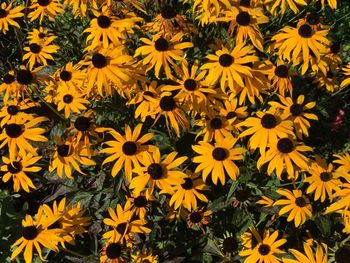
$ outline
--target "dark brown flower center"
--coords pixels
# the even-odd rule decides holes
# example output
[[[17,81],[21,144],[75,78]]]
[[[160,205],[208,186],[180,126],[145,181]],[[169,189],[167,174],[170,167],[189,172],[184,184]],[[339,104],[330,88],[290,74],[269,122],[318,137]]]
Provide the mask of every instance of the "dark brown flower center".
[[[7,107],[7,111],[9,115],[16,115],[19,111],[19,107],[15,105],[11,105]]]
[[[228,156],[228,153],[226,149],[220,147],[216,147],[212,152],[212,157],[217,161],[221,161],[225,160]]]
[[[235,238],[233,237],[228,237],[224,239],[223,244],[223,250],[227,253],[232,253],[236,252],[238,248],[238,244]]]
[[[17,124],[7,124],[5,127],[6,134],[11,138],[18,138],[23,132],[22,126]]]
[[[40,6],[48,6],[50,4],[51,0],[39,0],[37,1]]]
[[[109,259],[115,259],[121,256],[121,250],[122,252],[121,246],[117,243],[111,243],[107,246],[106,250],[106,254]]]
[[[236,20],[239,25],[244,26],[248,26],[250,22],[251,19],[249,13],[244,11],[242,12],[241,12],[236,16]]]
[[[287,66],[283,65],[280,65],[276,67],[275,70],[275,75],[279,77],[280,78],[287,78],[288,76],[288,70]]]
[[[104,28],[108,28],[111,24],[111,20],[108,16],[102,15],[101,15],[97,18],[97,22],[99,26],[99,27]]]
[[[219,58],[219,64],[223,67],[228,67],[232,65],[234,61],[234,58],[229,54],[222,54]]]
[[[162,178],[163,174],[163,170],[162,166],[158,163],[153,163],[149,165],[147,169],[147,173],[150,174],[150,175],[153,180],[157,180]]]
[[[332,178],[332,174],[328,172],[322,172],[320,175],[320,177],[321,181],[326,182],[330,181]]]
[[[8,170],[11,174],[15,174],[19,173],[22,169],[22,165],[21,162],[17,161],[15,163],[14,161],[11,165],[11,163],[7,164],[7,168]]]
[[[340,50],[340,44],[338,43],[333,43],[330,48],[330,49],[333,54],[337,54]]]
[[[32,73],[28,70],[24,70],[20,69],[22,70],[18,70],[16,76],[17,74],[17,79],[18,83],[23,85],[27,85],[32,83],[33,77]]]
[[[116,228],[117,232],[122,235],[123,235],[127,227],[127,224],[125,223],[120,223],[122,224],[118,224]]]
[[[127,141],[123,144],[122,149],[122,150],[125,155],[131,156],[135,154],[136,154],[137,150],[137,146],[135,142],[131,141]]]
[[[295,103],[291,105],[290,108],[290,112],[291,112],[293,116],[298,116],[302,114],[303,110],[303,105],[296,103]]]
[[[168,50],[169,46],[169,44],[167,40],[161,37],[159,38],[155,41],[155,49],[158,51],[163,52]]]
[[[15,80],[15,76],[10,74],[6,74],[5,76],[4,74],[3,80],[5,84],[10,84],[14,82]]]
[[[347,246],[343,246],[338,249],[337,250],[335,253],[335,262],[338,263],[348,263],[348,259],[350,258],[350,247],[346,245]]]
[[[41,32],[38,34],[38,36],[41,40],[42,39],[46,37],[45,33]]]
[[[146,200],[145,196],[139,196],[134,199],[134,203],[135,207],[140,208],[145,207],[147,204],[147,198]]]
[[[60,229],[61,227],[60,223],[59,223],[57,219],[55,222],[48,227],[48,229]]]
[[[308,24],[312,25],[316,25],[320,23],[320,16],[318,14],[314,13],[311,13],[307,15],[306,20]]]
[[[268,129],[272,129],[272,128],[276,127],[277,123],[277,121],[276,117],[272,114],[268,114],[270,113],[266,114],[261,118],[261,124],[264,128]]]
[[[57,152],[59,156],[64,157],[68,157],[70,154],[70,149],[69,145],[61,145],[57,147]]]
[[[28,226],[23,228],[23,238],[25,238],[27,240],[34,240],[38,235],[38,231],[36,227],[34,226]]]
[[[249,7],[250,6],[250,2],[252,1],[248,0],[241,0],[240,2],[240,6]]]
[[[296,198],[295,202],[297,206],[301,207],[305,207],[307,204],[307,203],[306,199],[302,197],[297,197],[299,198]]]
[[[176,12],[173,7],[169,6],[171,5],[166,5],[162,8],[161,12],[161,16],[165,19],[171,19],[175,18],[176,14]]]
[[[266,244],[261,244],[258,249],[258,252],[262,255],[264,256],[269,254],[271,249],[270,250],[270,246]]]
[[[36,54],[40,53],[41,49],[41,46],[35,43],[31,43],[29,47],[31,52],[35,54]]]
[[[277,144],[277,149],[281,152],[286,154],[291,153],[294,149],[294,144],[292,140],[288,138],[283,138],[279,140]]]
[[[61,80],[66,81],[67,81],[71,80],[72,76],[71,72],[67,71],[68,70],[63,70],[60,74],[60,76]]]
[[[3,18],[5,18],[7,15],[8,14],[7,11],[1,8],[0,9],[0,19]]]
[[[212,119],[211,119],[210,123],[210,127],[213,129],[221,129],[223,124],[221,118],[217,117],[216,117]]]
[[[175,109],[176,108],[176,104],[175,99],[171,96],[165,96],[161,98],[160,103],[160,108],[164,111],[171,111]]]
[[[188,90],[190,91],[194,91],[195,90],[197,86],[197,82],[193,79],[186,79],[184,83],[184,87]]]
[[[68,104],[72,103],[73,99],[73,96],[69,94],[67,94],[63,96],[63,99],[64,103]]]
[[[306,38],[310,38],[312,36],[313,32],[313,31],[310,25],[306,24],[303,24],[303,25],[299,27],[298,32],[301,37]]]
[[[332,78],[334,77],[334,73],[330,70],[328,72],[327,70],[327,74],[326,77],[331,79]]]
[[[77,118],[74,123],[74,127],[78,130],[83,132],[88,130],[90,126],[90,119],[86,117],[82,116],[81,116]]]
[[[154,96],[153,92],[149,91],[145,91],[143,94],[145,95],[143,96],[149,96],[153,98]]]
[[[191,222],[195,224],[200,222],[202,219],[202,215],[198,212],[193,212],[189,215],[191,216],[189,217]]]
[[[235,192],[235,197],[239,202],[243,202],[247,200],[250,196],[250,189],[248,188],[244,189],[238,190]]]
[[[184,181],[186,181],[182,184],[181,185],[183,189],[188,190],[192,189],[193,185],[193,182],[191,178],[185,178]]]
[[[107,67],[107,58],[103,55],[99,53],[95,53],[92,57],[92,63],[94,66],[95,67],[100,69],[105,67],[106,65]]]
[[[227,119],[231,119],[237,116],[236,112],[231,111],[227,113],[226,118]]]

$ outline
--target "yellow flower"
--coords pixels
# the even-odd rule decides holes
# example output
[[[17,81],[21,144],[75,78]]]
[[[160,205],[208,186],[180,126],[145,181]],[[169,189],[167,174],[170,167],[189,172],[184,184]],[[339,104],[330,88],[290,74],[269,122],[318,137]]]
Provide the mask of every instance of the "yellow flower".
[[[318,120],[318,117],[314,114],[306,112],[310,110],[316,106],[316,102],[304,103],[305,97],[304,95],[299,95],[295,101],[290,97],[278,96],[282,104],[277,102],[273,101],[268,102],[271,106],[277,109],[282,109],[285,117],[293,122],[294,127],[296,134],[299,139],[302,139],[303,135],[308,136],[308,130],[311,126],[308,120]]]
[[[79,92],[73,87],[62,86],[59,90],[56,99],[57,106],[57,110],[60,111],[64,110],[64,114],[65,118],[69,118],[72,112],[75,113],[81,113],[82,110],[86,110],[87,109],[85,105],[83,104],[88,104],[89,102],[88,100],[84,99],[84,95]]]
[[[3,99],[4,103],[7,103],[10,97],[13,96],[14,98],[18,98],[19,96],[21,85],[17,82],[15,72],[11,70],[3,76],[1,80],[2,82],[0,85],[0,93],[1,91],[3,95]]]
[[[134,170],[138,175],[131,182],[129,186],[134,192],[139,193],[146,189],[146,195],[149,196],[153,193],[155,186],[158,188],[167,192],[172,192],[171,185],[181,184],[185,182],[183,178],[187,176],[181,171],[174,170],[187,160],[187,157],[182,157],[176,158],[177,154],[176,152],[171,152],[162,160],[160,152],[158,148],[157,149],[150,154],[145,153],[143,158],[141,161],[142,165]]]
[[[29,13],[28,16],[31,22],[39,18],[40,24],[41,24],[44,17],[48,17],[49,21],[54,21],[56,16],[59,14],[64,13],[63,5],[60,2],[60,0],[32,0],[29,8],[34,10]]]
[[[165,72],[166,78],[171,78],[172,76],[170,64],[171,65],[176,68],[177,66],[174,61],[184,61],[184,53],[183,49],[189,48],[193,47],[193,44],[189,42],[180,42],[183,36],[183,33],[178,33],[172,37],[155,35],[152,40],[145,38],[140,39],[145,45],[136,49],[135,53],[135,57],[142,55],[147,56],[141,60],[144,65],[148,65],[146,72],[154,68],[155,76],[159,79],[160,68],[163,68]]]
[[[146,234],[152,231],[144,225],[148,222],[140,219],[133,219],[133,211],[128,211],[119,204],[118,204],[115,210],[111,208],[107,209],[111,218],[104,218],[103,222],[108,226],[112,226],[114,230],[111,230],[103,234],[103,238],[116,242],[130,246],[134,240],[133,233],[141,233]]]
[[[344,71],[345,78],[341,83],[341,88],[343,88],[349,85],[350,83],[350,63],[344,67],[343,68],[343,73]]]
[[[257,166],[260,171],[262,165],[268,162],[267,172],[270,176],[275,169],[276,171],[276,175],[278,179],[281,179],[281,175],[283,170],[287,170],[288,178],[292,178],[297,179],[298,176],[297,169],[301,169],[308,170],[309,161],[307,157],[300,153],[301,152],[312,151],[312,148],[298,143],[292,139],[287,137],[284,137],[270,143],[267,151],[258,159]]]
[[[223,186],[225,183],[225,174],[227,173],[234,182],[239,174],[239,169],[233,161],[243,160],[243,156],[241,154],[245,152],[246,150],[242,148],[232,148],[236,143],[238,139],[231,136],[216,142],[214,146],[208,143],[200,140],[199,145],[193,145],[192,148],[199,156],[195,156],[193,159],[193,163],[199,163],[194,173],[202,172],[202,176],[205,183],[208,175],[211,173],[212,181],[217,186],[218,178]]]
[[[350,204],[350,183],[348,182],[346,182],[341,185],[340,189],[335,189],[335,193],[333,194],[331,198],[337,200],[334,202],[326,209],[325,214],[327,214],[335,212],[341,212],[349,210]]]
[[[241,237],[243,241],[242,245],[245,246],[243,250],[239,252],[239,256],[246,257],[243,263],[276,263],[281,261],[279,255],[285,253],[284,251],[278,248],[288,241],[285,239],[278,239],[279,231],[274,231],[271,235],[269,230],[264,230],[263,236],[261,237],[257,230],[252,227],[248,227],[251,233],[247,232],[243,233]]]
[[[115,140],[104,142],[108,147],[101,150],[100,153],[112,154],[103,161],[102,165],[103,165],[109,162],[115,161],[111,171],[111,174],[114,178],[124,166],[125,174],[127,181],[131,182],[132,176],[132,169],[140,166],[140,162],[143,158],[143,152],[147,151],[150,152],[154,151],[157,147],[150,145],[145,144],[153,137],[153,133],[148,133],[139,138],[142,128],[142,124],[138,124],[133,132],[127,124],[125,127],[125,135],[123,136],[119,133],[113,129],[107,129],[109,134],[113,136]]]
[[[9,25],[14,26],[18,28],[20,28],[19,24],[14,20],[17,18],[22,17],[25,15],[21,12],[26,7],[22,6],[17,6],[13,8],[13,1],[11,1],[8,5],[5,1],[1,3],[0,10],[0,31],[2,31],[2,33],[6,34],[9,29]]]
[[[205,69],[209,70],[206,80],[209,85],[214,85],[218,81],[220,81],[220,86],[223,92],[225,92],[228,85],[229,90],[235,91],[235,86],[244,87],[242,76],[245,75],[252,77],[251,67],[244,65],[251,62],[258,61],[258,57],[254,55],[254,51],[253,47],[249,45],[245,46],[245,43],[237,43],[233,50],[229,51],[226,47],[223,47],[214,54],[210,54],[206,56],[210,61],[204,64],[200,69]]]
[[[287,198],[285,199],[280,199],[274,202],[274,206],[284,206],[280,209],[279,214],[280,216],[289,213],[287,220],[289,222],[294,220],[295,227],[299,227],[300,225],[304,224],[307,219],[312,217],[312,207],[308,199],[303,195],[302,191],[297,189],[291,191],[287,189],[280,189],[275,192]]]
[[[293,249],[289,249],[288,251],[297,259],[291,259],[283,258],[283,263],[326,263],[328,262],[327,251],[327,245],[324,243],[321,244],[317,243],[316,252],[315,256],[311,245],[305,242],[303,243],[304,253],[301,253],[300,251]]]
[[[158,263],[158,257],[157,255],[153,255],[152,251],[147,251],[146,248],[142,248],[142,250],[140,250],[137,252],[131,255],[131,257],[134,263],[146,263],[144,262],[153,263]]]
[[[29,120],[23,119],[13,121],[9,121],[5,126],[0,135],[0,141],[2,141],[0,148],[1,149],[7,144],[9,151],[9,157],[11,161],[15,160],[18,155],[23,156],[28,152],[35,156],[37,155],[36,149],[28,142],[28,140],[32,141],[47,142],[48,140],[45,136],[41,135],[47,131],[43,128],[33,127],[40,123],[49,120],[45,117],[38,117]]]
[[[27,192],[30,192],[30,188],[35,189],[36,188],[32,181],[28,176],[27,173],[35,173],[41,170],[43,168],[33,165],[41,159],[41,156],[34,157],[32,154],[29,153],[25,155],[18,158],[11,162],[10,159],[4,156],[2,158],[4,165],[1,166],[1,171],[5,173],[2,178],[3,181],[6,182],[12,177],[13,183],[13,188],[16,193],[21,189]]]
[[[12,247],[16,247],[11,256],[11,260],[13,260],[24,250],[24,258],[26,263],[31,263],[33,255],[33,246],[39,254],[40,259],[44,261],[41,250],[41,246],[53,251],[58,252],[58,242],[64,241],[60,236],[62,230],[58,229],[48,229],[51,222],[56,219],[46,217],[42,214],[38,213],[35,220],[29,215],[26,215],[25,219],[22,220],[23,232],[22,237],[15,242]]]
[[[44,43],[42,44],[47,45],[54,41],[57,37],[47,29],[40,27],[39,29],[35,29],[35,28],[31,31],[28,34],[27,38],[29,42],[29,44],[36,43],[36,44],[41,43],[39,44]]]
[[[31,71],[36,64],[40,64],[47,65],[47,61],[49,60],[53,61],[54,59],[52,55],[50,54],[53,54],[57,52],[59,48],[57,45],[48,45],[45,43],[32,43],[28,46],[24,47],[24,51],[28,52],[23,56],[23,60],[28,60],[27,64],[28,66]]]
[[[272,14],[276,16],[278,7],[283,15],[286,11],[287,7],[289,7],[294,13],[298,13],[299,11],[299,10],[296,4],[303,6],[306,6],[307,4],[308,3],[304,0],[278,0],[274,1],[272,0],[268,0],[264,3],[270,5],[268,8],[268,9]]]
[[[15,99],[14,100],[8,101],[5,104],[1,109],[0,114],[0,119],[2,119],[0,123],[0,126],[3,127],[9,122],[14,121],[12,122],[20,121],[23,119],[28,120],[33,119],[32,115],[24,112],[24,110],[26,110],[33,107],[38,106],[38,104],[30,101],[29,99],[25,99],[20,101],[20,102]]]
[[[117,242],[115,242],[115,237],[113,241],[108,241],[101,250],[100,259],[100,263],[126,263],[127,261],[125,255],[126,250],[124,246]]]
[[[92,10],[97,9],[97,5],[95,0],[65,0],[64,3],[66,5],[70,5],[72,8],[72,13],[73,13],[75,18],[79,18],[86,17],[87,13],[87,11],[91,8]]]

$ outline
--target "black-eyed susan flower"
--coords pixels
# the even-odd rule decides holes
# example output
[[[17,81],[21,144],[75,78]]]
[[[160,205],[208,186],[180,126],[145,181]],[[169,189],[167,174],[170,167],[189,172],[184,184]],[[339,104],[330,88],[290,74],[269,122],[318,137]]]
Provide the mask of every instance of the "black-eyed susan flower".
[[[276,16],[277,14],[277,10],[279,10],[283,15],[286,11],[288,7],[289,8],[295,13],[299,13],[299,10],[297,5],[304,6],[308,5],[306,4],[308,3],[304,0],[278,0],[274,1],[272,0],[268,0],[264,3],[268,5],[268,9],[272,14]]]
[[[58,0],[33,0],[30,5],[29,8],[33,10],[28,14],[28,18],[29,18],[31,22],[34,21],[39,18],[40,24],[41,24],[44,17],[47,17],[50,21],[54,21],[56,16],[60,14],[64,13],[63,4]]]
[[[145,219],[148,210],[151,204],[151,201],[155,198],[151,195],[147,195],[143,192],[139,193],[135,192],[133,192],[131,197],[128,198],[125,204],[125,210],[128,211],[130,210],[137,216],[141,219]]]
[[[63,142],[60,138],[56,137],[55,139],[57,144],[58,144],[54,153],[51,161],[49,167],[49,172],[52,172],[56,170],[57,175],[62,178],[64,174],[68,179],[73,179],[72,172],[75,170],[81,174],[86,174],[80,170],[80,164],[88,166],[97,164],[91,159],[89,157],[88,159],[86,150],[78,145],[73,145],[73,142],[69,140]],[[72,166],[74,169],[73,171]]]
[[[53,54],[57,52],[59,48],[57,45],[47,45],[43,43],[32,43],[28,46],[24,47],[24,51],[28,52],[23,56],[23,61],[28,60],[27,64],[30,70],[37,64],[40,64],[47,65],[47,61],[51,60],[52,62],[54,59],[52,55]]]
[[[132,254],[131,257],[133,261],[133,262],[138,263],[158,263],[158,256],[153,254],[151,250],[147,250],[144,246],[142,249],[142,250],[137,251],[137,252]]]
[[[3,127],[9,122],[14,121],[14,122],[19,121],[23,119],[27,119],[28,120],[33,118],[32,115],[24,112],[25,110],[35,106],[37,106],[37,104],[27,99],[22,100],[19,102],[18,100],[14,99],[15,100],[11,100],[7,101],[5,105],[1,108],[0,113],[0,120],[1,118],[0,126]]]
[[[69,118],[72,113],[81,113],[82,110],[86,110],[87,109],[85,105],[89,103],[89,101],[84,98],[84,94],[81,94],[75,87],[63,86],[59,89],[59,91],[55,99],[56,99],[57,106],[57,110],[60,111],[64,110],[64,114],[65,118]]]
[[[146,189],[146,195],[151,196],[155,188],[156,187],[167,192],[172,192],[172,188],[171,186],[184,183],[184,178],[187,177],[185,173],[181,171],[175,169],[184,163],[188,159],[185,156],[177,158],[177,152],[171,152],[163,159],[158,148],[156,148],[151,154],[145,153],[143,158],[141,161],[142,166],[139,167],[134,170],[138,175],[130,182],[129,188],[138,193],[139,193]]]
[[[172,37],[164,36],[164,37],[157,35],[153,36],[152,40],[145,38],[140,39],[145,45],[140,47],[136,49],[134,57],[141,56],[146,56],[142,61],[143,65],[147,65],[146,73],[153,68],[155,75],[159,80],[161,67],[163,69],[167,78],[172,78],[171,66],[176,67],[176,61],[184,61],[184,49],[193,47],[193,44],[190,42],[181,42],[184,35],[183,33],[178,33]]]
[[[195,0],[193,4],[193,10],[196,16],[196,19],[200,20],[202,26],[209,23],[214,23],[222,10],[231,8],[232,6],[231,2],[226,0],[209,0],[205,1],[199,0]]]
[[[201,172],[204,181],[206,181],[208,175],[211,174],[212,181],[217,186],[218,178],[223,186],[226,180],[226,173],[234,182],[239,174],[239,169],[233,161],[243,160],[243,154],[246,150],[240,147],[234,149],[234,146],[238,139],[231,136],[223,139],[219,141],[215,142],[214,146],[207,142],[201,141],[197,145],[193,145],[192,148],[199,156],[195,156],[192,161],[199,164],[194,172]]]
[[[93,50],[97,48],[103,48],[107,49],[111,43],[115,46],[119,46],[126,32],[130,33],[130,29],[137,27],[135,23],[135,19],[127,18],[122,19],[118,19],[118,17],[114,16],[110,8],[103,6],[101,12],[99,12],[96,10],[92,10],[96,18],[92,19],[90,23],[90,27],[83,32],[88,34],[86,41],[88,45],[87,50]]]
[[[133,94],[131,99],[129,100],[128,104],[131,105],[135,104],[136,106],[135,114],[135,118],[139,118],[140,116],[141,121],[145,121],[146,117],[150,115],[150,113],[152,113],[151,118],[155,119],[156,117],[154,112],[156,112],[156,108],[159,106],[158,101],[159,100],[154,100],[151,98],[159,98],[161,93],[161,89],[162,85],[158,86],[157,81],[152,81],[152,82],[148,84],[143,82],[141,84],[141,89],[135,90],[137,91]]]
[[[112,93],[110,89],[108,89],[110,83],[114,84],[118,87],[122,87],[125,83],[129,82],[133,71],[132,65],[134,64],[134,60],[131,56],[127,55],[125,47],[121,45],[116,47],[112,49],[102,49],[92,54],[86,56],[86,60],[83,65],[87,66],[86,73],[86,91],[89,95],[89,93],[98,94],[101,96],[110,96]],[[97,90],[93,89],[97,86]],[[113,85],[112,87],[116,89]]]
[[[20,28],[19,24],[14,19],[19,18],[25,16],[22,12],[25,7],[20,5],[20,6],[13,7],[13,1],[11,1],[8,5],[5,1],[1,3],[0,10],[0,31],[2,31],[2,33],[6,34],[9,29],[9,26],[13,26],[19,28]]]
[[[327,29],[323,30],[319,30],[315,31],[309,24],[306,23],[296,28],[291,27],[287,26],[281,29],[279,33],[272,37],[272,41],[276,41],[274,46],[278,51],[278,56],[284,60],[295,62],[296,60],[302,64],[304,64],[300,73],[304,74],[308,68],[310,55],[315,56],[317,63],[320,59],[321,53],[325,52],[328,45],[329,45],[329,41],[326,37],[328,33]],[[298,60],[299,56],[300,57],[299,61]]]
[[[322,203],[327,199],[331,198],[334,191],[339,189],[339,185],[341,185],[340,174],[335,171],[332,164],[327,164],[326,160],[316,156],[316,160],[311,165],[309,170],[310,176],[303,181],[309,184],[306,193],[309,194],[314,192],[314,199],[315,201],[319,199]]]
[[[256,114],[257,117],[250,117],[243,121],[237,126],[242,127],[247,127],[238,137],[243,137],[251,135],[248,144],[248,148],[254,151],[255,149],[259,148],[260,153],[264,153],[269,143],[275,142],[279,138],[287,136],[294,136],[293,129],[293,123],[285,118],[285,116],[279,111],[272,108],[267,111],[257,111]]]
[[[196,62],[190,68],[186,61],[181,63],[181,68],[182,69],[178,68],[177,73],[178,77],[173,77],[172,80],[177,83],[170,85],[166,85],[161,89],[167,91],[177,92],[176,97],[179,102],[181,106],[186,112],[193,113],[193,115],[200,113],[205,112],[208,105],[206,95],[210,93],[214,94],[217,92],[213,89],[205,86],[204,79],[207,71],[200,71],[198,66]]]
[[[160,117],[163,116],[165,117],[166,126],[168,130],[169,134],[171,134],[171,128],[174,130],[177,137],[180,137],[180,128],[185,131],[189,129],[189,121],[186,114],[180,107],[178,99],[172,95],[172,93],[167,91],[162,93],[159,97],[149,98],[151,100],[158,103],[157,104],[153,111],[148,113],[149,116],[155,118],[153,125],[156,124]]]
[[[101,249],[100,256],[100,263],[122,263],[127,262],[127,258],[126,255],[127,249],[122,245],[118,242],[112,241],[107,241],[103,248]]]
[[[120,170],[124,167],[126,179],[131,183],[132,176],[132,172],[133,168],[140,167],[140,162],[143,158],[143,152],[151,152],[156,150],[156,146],[149,145],[145,144],[153,137],[153,133],[147,133],[140,137],[142,126],[142,124],[138,124],[132,132],[130,126],[126,125],[125,128],[125,134],[124,136],[119,133],[113,129],[108,129],[109,134],[111,134],[115,140],[106,141],[105,144],[108,146],[99,152],[102,153],[112,154],[103,161],[102,165],[111,162],[115,161],[110,174],[114,177],[118,174]]]
[[[332,93],[336,91],[340,88],[340,83],[339,79],[334,76],[337,74],[330,69],[326,71],[326,74],[323,73],[323,71],[318,71],[314,80],[313,83],[317,84],[317,87],[330,93]]]
[[[233,128],[233,132],[238,135],[238,133],[243,129],[240,127],[238,127],[238,124],[242,122],[243,120],[247,118],[248,114],[247,110],[248,106],[241,106],[241,108],[238,104],[238,99],[236,98],[231,98],[231,100],[225,100],[224,102],[224,106],[220,107],[220,111],[219,113],[220,115],[225,117],[225,118],[230,124]]]
[[[272,64],[269,60],[265,60],[267,61],[264,61],[264,66],[262,67],[262,71],[267,75],[269,80],[270,80],[271,86],[274,90],[274,92],[278,92],[281,96],[285,96],[286,92],[289,92],[291,95],[293,91],[292,80],[291,76],[295,75],[295,72],[290,69],[290,65],[289,65],[285,63],[281,60],[277,60],[277,64]]]
[[[11,70],[9,72],[2,76],[2,82],[0,85],[0,91],[3,95],[3,99],[4,103],[8,103],[7,102],[11,96],[12,96],[18,99],[20,90],[20,85],[17,81],[15,72]]]
[[[238,243],[236,238],[233,233],[227,231],[223,234],[223,238],[220,238],[219,243],[220,241],[219,245],[228,260],[231,260],[233,255],[237,254],[238,250]]]
[[[3,182],[8,182],[12,177],[13,183],[13,188],[16,193],[21,189],[27,192],[30,192],[30,188],[34,189],[36,188],[32,181],[28,176],[27,173],[35,173],[41,170],[41,167],[35,165],[41,158],[41,156],[34,156],[29,153],[25,155],[17,158],[11,162],[10,159],[4,156],[2,158],[3,164],[0,169],[5,173],[2,178]]]
[[[324,263],[328,262],[327,250],[327,245],[324,243],[320,244],[316,242],[316,248],[315,255],[312,247],[313,246],[304,241],[303,245],[304,253],[301,252],[295,249],[288,249],[289,253],[293,255],[295,259],[283,258],[283,263],[301,263],[299,262],[306,263]]]
[[[257,166],[260,171],[262,165],[268,162],[267,172],[270,176],[275,169],[276,176],[281,180],[282,171],[286,171],[288,175],[288,178],[297,178],[298,176],[297,170],[299,169],[308,170],[309,164],[309,159],[301,153],[304,152],[312,151],[312,148],[297,142],[293,139],[288,137],[284,137],[272,142],[268,146],[268,150],[258,159]]]
[[[197,120],[194,125],[202,127],[202,128],[197,134],[196,138],[203,136],[202,140],[208,142],[212,142],[215,138],[215,141],[219,141],[226,137],[230,137],[234,127],[231,124],[225,117],[227,116],[216,115],[218,114],[211,116],[205,116],[202,118]]]
[[[311,126],[309,120],[318,120],[318,117],[314,114],[307,112],[316,106],[316,102],[311,102],[305,103],[305,95],[299,95],[295,101],[289,97],[278,96],[282,104],[278,102],[274,101],[270,101],[269,104],[273,107],[277,109],[282,109],[284,114],[286,118],[292,121],[297,136],[300,140],[304,136],[309,136],[308,130]]]
[[[342,87],[340,88],[343,88],[349,85],[350,83],[350,62],[349,64],[342,68],[343,72],[344,76],[345,74],[345,79],[341,82],[340,86]]]
[[[346,152],[345,153],[339,154],[334,154],[334,157],[337,159],[332,162],[335,163],[340,166],[337,167],[337,171],[339,171],[345,175],[350,173],[350,154]]]
[[[34,43],[44,43],[47,45],[54,41],[57,37],[48,29],[42,28],[44,27],[39,27],[39,29],[34,28],[33,30],[29,32],[27,37],[29,44]]]
[[[243,262],[246,263],[276,263],[281,261],[281,255],[285,253],[285,252],[279,248],[288,241],[282,238],[280,240],[278,237],[279,231],[274,231],[271,235],[269,230],[264,230],[262,237],[257,230],[253,227],[249,227],[250,232],[246,232],[241,235],[243,242],[242,244],[244,248],[243,250],[239,252],[239,255],[245,258]]]
[[[171,200],[170,198],[169,205],[174,205],[174,209],[178,209],[181,205],[185,208],[190,211],[197,209],[197,198],[202,202],[207,203],[208,201],[207,197],[201,192],[209,189],[200,177],[199,179],[200,174],[191,174],[190,171],[187,171],[188,176],[183,178],[184,182],[180,184],[175,184],[172,188],[172,192],[168,193],[166,189],[163,190],[159,193],[167,193],[171,195]]]
[[[133,219],[133,212],[124,208],[119,204],[118,204],[115,209],[109,208],[108,210],[110,218],[104,218],[103,222],[108,226],[114,227],[113,229],[103,234],[103,238],[107,239],[110,241],[119,242],[124,245],[131,246],[131,244],[134,240],[134,235],[137,233],[141,233],[146,234],[151,232],[151,229],[150,229],[144,225],[148,222],[140,219]]]
[[[245,45],[245,43],[237,43],[231,52],[224,46],[223,46],[213,54],[206,55],[206,58],[210,61],[206,63],[200,68],[203,69],[208,70],[208,74],[206,80],[210,85],[214,85],[218,81],[221,88],[225,93],[227,86],[230,90],[235,91],[235,86],[244,87],[242,76],[245,75],[252,77],[251,67],[244,65],[252,62],[258,61],[258,57],[254,53],[253,46],[249,45]]]
[[[205,207],[201,206],[202,207],[198,207],[190,212],[187,217],[186,220],[188,227],[192,229],[197,229],[198,231],[198,228],[205,232],[205,228],[211,221],[211,216],[213,213],[213,211],[209,210],[208,211]]]
[[[78,91],[83,92],[85,91],[84,81],[86,77],[86,76],[85,72],[81,69],[82,64],[74,64],[70,62],[63,67],[59,69],[54,73],[53,77],[55,81],[55,85],[59,85],[58,86],[57,92],[58,90],[59,92],[61,87],[66,88],[74,88]]]
[[[345,184],[344,182],[339,189],[335,189],[335,192],[332,196],[333,203],[326,209],[325,213],[328,214],[328,213],[341,212],[349,210],[350,204],[350,184],[347,180]]]
[[[294,221],[295,227],[299,227],[299,226],[304,224],[306,220],[312,217],[312,207],[308,198],[304,196],[301,190],[297,189],[291,191],[287,189],[278,189],[276,192],[287,199],[280,199],[274,202],[274,206],[282,206],[279,212],[280,216],[288,213],[287,222]]]
[[[46,132],[46,129],[37,127],[36,126],[41,123],[49,120],[45,117],[38,117],[27,120],[23,119],[15,120],[7,123],[4,127],[0,136],[1,146],[0,144],[0,149],[7,145],[9,150],[9,157],[11,161],[15,159],[18,155],[25,156],[27,151],[33,155],[37,155],[37,150],[27,141],[32,141],[47,142],[48,140],[45,136],[41,135]]]
[[[23,228],[22,237],[17,240],[11,247],[16,247],[11,256],[11,260],[14,260],[24,249],[24,258],[26,263],[31,263],[33,255],[33,248],[37,251],[39,256],[41,260],[44,260],[42,253],[41,246],[53,251],[58,252],[58,243],[64,240],[59,236],[62,230],[58,229],[47,229],[53,219],[49,219],[42,214],[37,214],[35,219],[28,215],[22,220],[22,224]]]
[[[219,21],[223,21],[230,22],[229,29],[228,29],[231,36],[235,33],[235,37],[238,44],[245,43],[249,38],[253,45],[258,49],[262,51],[263,49],[263,37],[258,27],[259,24],[263,24],[269,21],[268,17],[263,14],[262,9],[255,9],[245,10],[241,10],[235,7],[223,12],[223,17],[216,20]]]

